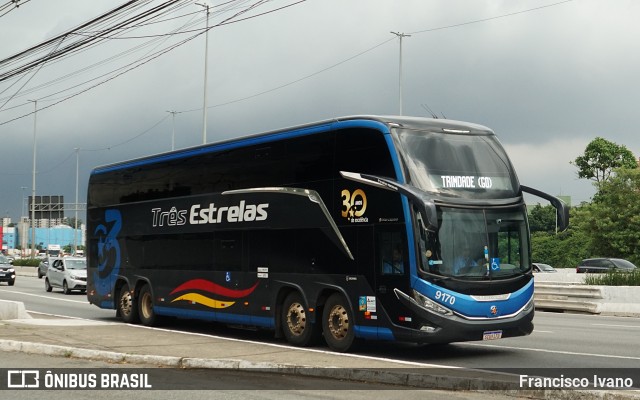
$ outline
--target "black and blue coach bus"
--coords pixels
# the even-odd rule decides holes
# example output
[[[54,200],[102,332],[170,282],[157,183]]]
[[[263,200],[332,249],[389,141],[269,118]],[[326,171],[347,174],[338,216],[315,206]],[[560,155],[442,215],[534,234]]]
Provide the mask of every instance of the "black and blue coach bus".
[[[527,335],[533,331],[533,284],[527,216],[523,191],[545,198],[556,207],[560,229],[568,225],[568,208],[557,198],[520,185],[508,156],[492,131],[484,126],[449,120],[406,117],[350,116],[166,153],[95,168],[91,173],[88,190],[88,300],[101,308],[113,309],[126,322],[153,325],[166,316],[270,329],[294,345],[304,346],[323,336],[331,350],[348,351],[357,339],[434,343],[485,340]]]

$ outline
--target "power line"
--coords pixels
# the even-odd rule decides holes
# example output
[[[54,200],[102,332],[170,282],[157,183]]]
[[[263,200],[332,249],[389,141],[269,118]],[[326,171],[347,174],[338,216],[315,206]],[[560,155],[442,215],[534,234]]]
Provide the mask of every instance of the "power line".
[[[219,107],[239,102],[260,96],[292,85],[315,76],[344,64],[394,40],[394,38],[391,38],[375,45],[357,54],[323,69],[276,87],[248,96],[210,106],[207,108],[212,108]],[[574,0],[566,0],[547,5],[491,17],[450,25],[409,32],[413,35],[474,24],[480,23],[502,18],[513,16],[559,5],[573,1]],[[103,84],[116,77],[112,77],[89,88],[79,92],[49,106],[43,108],[47,108],[76,96],[90,89]],[[0,123],[2,125],[27,116],[31,115],[32,112],[26,114],[10,120]],[[225,23],[239,14],[239,13],[217,25],[208,28],[211,29]],[[179,111],[184,113],[202,110],[201,108]],[[292,4],[281,8],[285,8],[306,1],[302,0]],[[140,65],[128,69],[124,72],[127,72],[140,66]],[[192,37],[186,41],[190,40],[205,32],[200,32],[199,34]],[[254,18],[248,17],[244,19]]]
[[[284,84],[255,94],[210,106],[207,108],[213,108],[220,107],[258,97],[262,95],[276,91],[313,77],[337,67],[361,56],[374,50],[396,39],[390,38],[354,55],[320,70]],[[462,26],[474,24],[517,15],[555,6],[573,1],[574,0],[566,0],[560,2],[516,12],[501,15],[467,22],[411,32],[412,36],[413,35]],[[188,113],[203,110],[201,108],[180,111],[177,113]],[[159,122],[144,132],[143,134],[148,132],[169,116],[167,115]],[[132,140],[142,135],[140,134],[132,139]]]
[[[10,12],[16,10],[20,5],[24,5],[32,0],[11,0],[6,3],[2,5],[0,5],[0,17],[2,17],[6,15]]]
[[[354,55],[320,70],[297,79],[270,89],[251,95],[210,106],[208,108],[214,108],[228,105],[250,99],[279,90],[315,76],[344,64],[365,54],[394,40],[394,38],[390,38]],[[507,17],[513,16],[559,5],[573,1],[574,0],[565,0],[556,3],[496,16],[450,25],[416,31],[407,34],[414,35],[447,29],[484,22]],[[181,111],[186,113],[202,110],[200,109],[192,109]]]
[[[455,24],[439,27],[426,29],[409,33],[413,35],[430,32],[460,27],[468,25],[476,24],[490,21],[498,19],[505,18],[517,15],[531,12],[546,8],[557,6],[566,3],[574,1],[572,0],[565,0],[559,2],[519,11],[496,16],[481,19]]]
[[[76,93],[66,97],[61,100],[40,109],[45,109],[76,96],[98,86],[99,86],[133,69],[145,64],[151,60],[156,58],[160,55],[164,54],[195,38],[200,35],[206,33],[206,30],[197,30],[198,33],[192,36],[151,55],[146,56],[131,63],[101,76],[102,77],[112,74],[115,74],[113,76],[88,88],[83,89]],[[227,23],[241,15],[271,0],[260,0],[219,23],[209,28],[211,29]],[[31,112],[0,123],[2,125],[30,115],[33,112]],[[181,0],[174,0],[163,3],[165,6],[170,3],[179,3]],[[302,0],[288,6],[290,6],[300,3],[307,0]],[[5,59],[5,60],[0,61],[0,67],[4,61],[5,62],[10,59]],[[266,14],[278,10],[272,10],[261,14]],[[110,27],[108,31],[113,31],[114,27]],[[99,78],[99,77],[85,82],[86,83]],[[135,20],[141,19],[136,15]],[[82,86],[84,84],[79,84],[74,87]],[[82,27],[88,26],[88,24],[83,24]],[[287,6],[278,8],[280,9],[288,7]],[[124,70],[123,72],[117,73],[120,70]],[[69,90],[68,88],[62,91],[63,92]],[[48,44],[52,41],[50,40],[46,42]],[[253,17],[248,17],[244,20],[251,18]],[[134,3],[134,1],[126,4]],[[101,19],[100,18],[94,19],[95,20]],[[44,97],[50,97],[50,95]],[[15,56],[10,58],[15,58]]]

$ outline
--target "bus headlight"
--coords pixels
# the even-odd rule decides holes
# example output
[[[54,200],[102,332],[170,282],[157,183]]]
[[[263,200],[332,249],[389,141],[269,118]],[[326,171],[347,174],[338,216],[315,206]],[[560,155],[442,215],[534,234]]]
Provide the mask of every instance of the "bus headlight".
[[[418,304],[422,306],[426,309],[430,311],[435,312],[442,315],[449,316],[453,316],[453,311],[437,303],[420,293],[413,289],[414,297],[415,301],[416,300]]]

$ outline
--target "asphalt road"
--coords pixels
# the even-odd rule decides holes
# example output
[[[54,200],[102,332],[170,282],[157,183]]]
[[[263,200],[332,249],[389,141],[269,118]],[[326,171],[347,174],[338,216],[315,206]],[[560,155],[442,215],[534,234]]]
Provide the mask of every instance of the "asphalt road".
[[[640,346],[636,346],[640,333],[640,318],[632,318],[537,312],[534,320],[535,332],[527,337],[504,339],[498,341],[458,343],[442,346],[389,343],[367,343],[356,352],[344,357],[370,357],[395,360],[404,363],[409,367],[430,364],[481,369],[508,369],[537,368],[586,368],[593,369],[618,368],[638,368],[640,364]],[[45,292],[43,280],[35,277],[19,276],[14,287],[0,286],[0,299],[24,302],[27,311],[105,321],[115,321],[115,311],[103,310],[89,304],[84,294],[74,292],[68,296],[57,290],[51,293]],[[184,330],[225,337],[270,343],[287,344],[274,338],[270,332],[245,331],[200,323],[179,321],[164,328],[175,330]]]

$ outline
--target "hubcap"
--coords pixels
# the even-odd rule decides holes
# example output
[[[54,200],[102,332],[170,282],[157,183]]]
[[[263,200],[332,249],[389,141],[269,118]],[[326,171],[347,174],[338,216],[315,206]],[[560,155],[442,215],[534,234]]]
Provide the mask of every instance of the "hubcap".
[[[337,339],[341,339],[345,338],[349,330],[349,321],[348,314],[345,308],[340,305],[335,305],[331,310],[328,317],[328,326],[332,336]]]
[[[290,332],[298,336],[302,334],[306,326],[306,317],[304,307],[299,303],[294,303],[290,305],[287,315],[287,324]]]
[[[131,295],[128,291],[122,295],[120,300],[121,308],[122,312],[127,315],[131,313],[132,307],[132,302]]]

